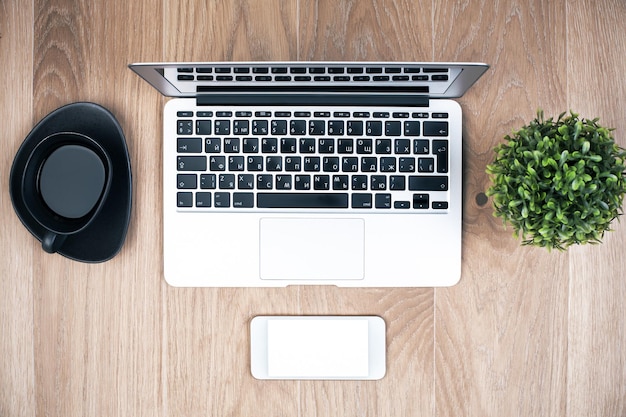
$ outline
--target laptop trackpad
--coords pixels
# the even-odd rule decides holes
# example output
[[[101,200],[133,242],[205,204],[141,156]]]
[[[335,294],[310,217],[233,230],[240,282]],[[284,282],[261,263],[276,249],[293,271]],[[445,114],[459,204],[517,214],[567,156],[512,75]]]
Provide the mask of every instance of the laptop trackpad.
[[[261,218],[260,223],[260,279],[293,280],[313,280],[364,279],[364,219],[335,219]]]

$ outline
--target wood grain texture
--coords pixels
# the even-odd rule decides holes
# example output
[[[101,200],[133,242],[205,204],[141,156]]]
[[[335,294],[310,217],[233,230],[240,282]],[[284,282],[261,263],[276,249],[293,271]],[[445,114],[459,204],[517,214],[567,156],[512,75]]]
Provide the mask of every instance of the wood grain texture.
[[[21,6],[14,1],[0,1],[0,60],[9,70],[2,71],[0,78],[0,121],[2,125],[2,138],[0,144],[0,249],[2,254],[0,262],[0,416],[35,416],[35,395],[33,333],[34,329],[32,305],[33,291],[33,276],[31,267],[35,243],[14,212],[9,194],[9,173],[14,155],[31,128],[32,118],[32,96],[33,57],[32,49],[24,46],[31,44],[33,38],[32,5]]]
[[[299,2],[300,7],[299,18],[299,50],[298,59],[303,60],[352,60],[431,61],[433,56],[432,17],[432,5],[430,1],[422,0],[415,1],[345,0],[340,1],[326,0],[304,0]]]
[[[532,118],[539,106],[549,115],[571,108],[615,128],[616,140],[626,147],[626,120],[622,104],[626,91],[622,75],[626,44],[622,29],[626,16],[624,0],[491,1],[371,0],[181,0],[34,0],[0,0],[0,59],[5,69],[0,77],[0,105],[4,136],[0,143],[0,329],[0,416],[164,416],[319,416],[626,416],[626,314],[623,310],[626,228],[622,220],[601,246],[572,248],[568,253],[550,253],[537,249],[521,248],[478,196],[490,184],[484,171],[492,156],[491,149],[509,132]],[[162,204],[161,200],[162,108],[166,100],[127,68],[127,64],[140,61],[295,60],[404,60],[483,61],[492,67],[460,101],[464,112],[464,173],[463,276],[459,285],[445,289],[343,289],[320,286],[267,289],[183,289],[168,287],[162,276]],[[134,182],[131,226],[122,252],[105,264],[88,265],[45,254],[15,216],[8,195],[8,174],[13,155],[34,123],[60,105],[79,100],[95,101],[110,109],[122,124],[130,151]],[[250,375],[249,320],[264,314],[376,314],[387,322],[387,375],[380,381],[257,381]]]
[[[162,60],[161,35],[154,32],[154,23],[161,20],[161,8],[140,2],[88,2],[59,0],[35,2],[34,18],[36,31],[35,40],[34,113],[40,118],[57,107],[72,101],[93,101],[105,106],[118,118],[126,135],[134,178],[151,179],[146,181],[134,181],[131,227],[122,253],[105,264],[87,265],[37,251],[33,260],[34,288],[36,402],[38,415],[101,415],[152,414],[161,409],[160,359],[161,327],[161,265],[153,260],[160,258],[160,211],[158,171],[160,151],[160,110],[164,101],[126,68],[127,64],[135,60]]]
[[[573,248],[570,258],[570,274],[568,352],[568,408],[570,415],[583,416],[626,416],[626,312],[624,305],[626,294],[625,268],[626,228],[623,217],[620,223],[614,222],[614,231],[606,234],[602,246]],[[584,117],[591,118],[598,117],[604,126],[615,128],[614,135],[616,140],[622,147],[626,147],[626,114],[623,103],[626,96],[626,85],[623,80],[624,60],[626,53],[626,40],[622,30],[626,16],[626,2],[618,0],[605,0],[596,2],[571,1],[567,4],[568,86],[570,107]]]
[[[558,24],[565,11],[565,1],[552,2],[532,1],[522,6],[514,1],[487,2],[471,1],[445,4],[435,10],[435,36],[443,48],[436,52],[436,60],[486,61],[493,67],[462,100],[465,117],[464,136],[465,151],[464,158],[464,238],[462,281],[457,287],[436,290],[435,334],[436,416],[532,415],[564,415],[566,411],[567,338],[563,331],[567,326],[568,256],[520,247],[498,220],[492,217],[490,204],[482,206],[476,203],[476,196],[485,191],[489,183],[484,168],[492,159],[491,149],[509,132],[531,118],[537,107],[544,107],[548,113],[565,105],[565,26]]]

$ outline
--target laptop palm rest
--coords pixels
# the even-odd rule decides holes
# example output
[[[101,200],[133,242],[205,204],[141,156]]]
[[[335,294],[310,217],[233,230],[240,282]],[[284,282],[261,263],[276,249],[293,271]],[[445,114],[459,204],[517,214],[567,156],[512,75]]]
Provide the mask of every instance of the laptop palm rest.
[[[260,223],[260,278],[268,280],[335,280],[339,279],[350,280],[364,279],[364,219],[300,218],[261,218]]]

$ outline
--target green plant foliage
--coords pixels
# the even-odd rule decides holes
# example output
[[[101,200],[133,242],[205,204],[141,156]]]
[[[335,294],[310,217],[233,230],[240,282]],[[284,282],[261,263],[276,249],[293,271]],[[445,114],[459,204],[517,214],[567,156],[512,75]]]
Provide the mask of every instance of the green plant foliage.
[[[494,214],[513,227],[515,237],[522,237],[523,244],[563,250],[573,244],[599,243],[605,231],[611,230],[610,224],[622,211],[623,198],[626,192],[626,151],[615,143],[611,130],[600,126],[597,118],[592,120],[580,119],[576,113],[562,113],[555,122],[552,118],[545,120],[543,113],[540,109],[535,119],[528,125],[505,137],[505,141],[494,148],[495,160],[487,168],[492,184],[486,195],[493,196]]]

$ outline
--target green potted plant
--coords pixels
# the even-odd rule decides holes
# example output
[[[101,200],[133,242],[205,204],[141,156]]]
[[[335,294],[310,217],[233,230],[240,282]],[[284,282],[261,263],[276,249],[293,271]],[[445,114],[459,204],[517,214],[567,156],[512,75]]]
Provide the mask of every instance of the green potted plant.
[[[615,143],[611,129],[600,126],[597,119],[580,119],[577,113],[562,113],[556,120],[544,118],[543,111],[539,110],[536,118],[527,125],[505,137],[505,141],[494,148],[495,160],[486,167],[492,183],[486,194],[493,197],[494,215],[513,227],[515,237],[522,237],[523,244],[563,250],[573,244],[599,243],[613,220],[622,214],[622,206],[626,188],[626,151]]]

